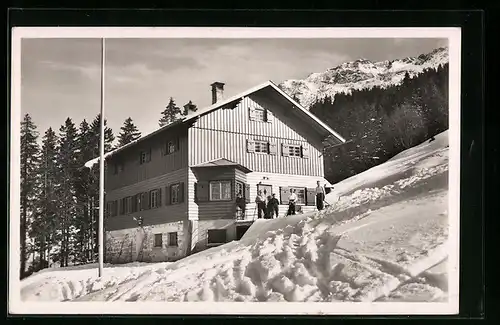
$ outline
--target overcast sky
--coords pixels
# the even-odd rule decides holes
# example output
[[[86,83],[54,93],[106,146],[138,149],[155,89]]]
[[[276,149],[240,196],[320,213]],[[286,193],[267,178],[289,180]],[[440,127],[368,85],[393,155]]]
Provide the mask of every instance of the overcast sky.
[[[105,116],[116,137],[124,120],[130,116],[144,135],[158,128],[158,120],[170,97],[174,98],[180,108],[191,99],[200,108],[211,104],[210,84],[215,81],[225,82],[225,96],[231,96],[268,80],[279,83],[287,79],[303,79],[313,72],[321,72],[347,61],[363,58],[375,61],[397,59],[429,52],[438,47],[447,45],[446,40],[440,39],[217,39],[108,39],[106,43],[106,109]],[[58,130],[68,116],[78,125],[84,119],[91,121],[100,111],[100,39],[22,39],[21,88],[22,114],[29,113],[38,127],[41,136],[49,126]]]

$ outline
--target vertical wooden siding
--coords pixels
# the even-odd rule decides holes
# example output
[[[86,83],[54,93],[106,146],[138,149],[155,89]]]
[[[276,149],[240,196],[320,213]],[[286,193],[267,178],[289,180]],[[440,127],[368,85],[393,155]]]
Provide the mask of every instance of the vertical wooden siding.
[[[166,205],[166,187],[174,183],[184,182],[184,191],[186,192],[188,177],[188,168],[183,168],[166,174],[114,190],[107,191],[106,200],[109,201],[117,200],[143,192],[147,192],[154,189],[162,188],[161,206],[157,208],[135,212],[130,214],[116,216],[107,218],[105,227],[107,231],[122,229],[133,228],[137,227],[137,222],[132,218],[141,216],[143,218],[144,226],[162,224],[170,222],[186,220],[188,211],[187,196],[184,192],[184,202],[173,205]]]
[[[188,145],[187,130],[171,132],[166,131],[129,148],[117,154],[109,159],[106,175],[106,182],[105,186],[108,191],[157,177],[161,175],[187,167],[188,155]],[[169,155],[164,155],[163,151],[165,144],[168,140],[179,137],[179,150]],[[151,149],[151,161],[140,165],[140,151]],[[123,163],[124,169],[120,174],[114,174],[114,165],[117,162]]]
[[[222,157],[239,163],[253,171],[300,175],[323,176],[323,160],[320,145],[313,145],[312,141],[308,140],[285,123],[286,116],[282,115],[280,108],[264,107],[273,111],[273,122],[261,122],[249,120],[249,107],[262,107],[249,97],[245,97],[234,109],[220,109],[201,117],[189,130],[189,165],[194,165]],[[278,155],[273,155],[247,152],[246,143],[247,139],[262,140],[276,143],[278,148]],[[281,143],[301,145],[309,149],[310,158],[285,157],[281,155]]]
[[[226,167],[214,168],[197,168],[194,172],[197,181],[227,180],[231,180],[231,192],[232,196],[230,201],[218,201],[196,202],[198,206],[198,220],[215,219],[234,219],[236,214],[235,197],[234,193],[236,176],[235,178],[235,169]],[[242,179],[238,173],[238,178]]]

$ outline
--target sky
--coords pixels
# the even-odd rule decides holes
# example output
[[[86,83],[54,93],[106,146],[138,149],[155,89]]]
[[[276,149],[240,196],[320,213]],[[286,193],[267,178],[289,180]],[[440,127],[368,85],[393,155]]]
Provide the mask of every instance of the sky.
[[[314,72],[321,72],[345,62],[362,58],[374,61],[390,60],[427,53],[438,47],[447,45],[446,39],[235,39],[122,39],[106,40],[105,89],[105,117],[116,138],[125,119],[131,117],[142,133],[147,134],[158,128],[158,121],[171,96],[180,108],[190,100],[200,108],[211,105],[211,83],[217,81],[225,83],[224,94],[229,97],[268,80],[278,83],[288,79],[302,79]],[[32,39],[22,39],[21,56],[21,106],[22,114],[30,113],[37,127],[41,137],[50,126],[57,131],[69,116],[77,126],[85,119],[90,123],[100,111],[100,59],[101,51],[99,39]]]

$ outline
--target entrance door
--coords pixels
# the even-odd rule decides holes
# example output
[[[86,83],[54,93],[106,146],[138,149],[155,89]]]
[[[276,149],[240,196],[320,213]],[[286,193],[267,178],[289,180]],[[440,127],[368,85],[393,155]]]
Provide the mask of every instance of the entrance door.
[[[267,198],[267,197],[272,195],[272,186],[270,185],[258,184],[257,187],[258,192],[260,190],[261,190],[263,195]]]

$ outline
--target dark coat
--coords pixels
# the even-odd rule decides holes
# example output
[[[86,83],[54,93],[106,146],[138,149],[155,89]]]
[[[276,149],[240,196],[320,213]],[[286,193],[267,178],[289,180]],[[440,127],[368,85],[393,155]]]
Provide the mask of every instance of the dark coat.
[[[279,206],[279,202],[278,199],[274,198],[271,197],[268,201],[267,206],[268,207],[277,207]]]

